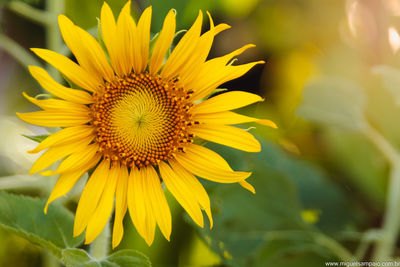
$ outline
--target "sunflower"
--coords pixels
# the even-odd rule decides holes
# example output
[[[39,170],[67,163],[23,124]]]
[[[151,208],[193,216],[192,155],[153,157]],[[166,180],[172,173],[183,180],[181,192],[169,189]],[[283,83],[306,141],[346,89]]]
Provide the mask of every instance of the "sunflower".
[[[62,55],[46,49],[31,49],[34,53],[61,72],[73,86],[69,88],[58,83],[42,68],[29,65],[29,71],[42,87],[56,97],[42,100],[23,95],[30,101],[44,110],[16,115],[27,123],[48,127],[60,127],[59,131],[49,136],[29,153],[36,153],[46,150],[32,166],[30,174],[40,172],[44,175],[60,175],[44,208],[45,214],[51,202],[67,193],[86,172],[92,171],[79,200],[74,225],[74,237],[86,231],[85,243],[91,243],[103,230],[115,206],[112,242],[113,249],[119,244],[123,235],[123,220],[127,210],[138,232],[150,246],[153,242],[156,223],[166,239],[170,240],[171,228],[171,213],[163,191],[162,182],[170,192],[199,226],[204,227],[203,209],[213,227],[209,196],[196,176],[219,183],[237,183],[254,193],[254,188],[244,180],[252,173],[232,170],[229,165],[220,155],[198,144],[197,140],[206,140],[250,152],[260,152],[260,144],[249,132],[229,125],[254,121],[274,127],[273,122],[245,116],[229,111],[263,100],[259,95],[238,91],[223,93],[205,100],[221,84],[241,76],[261,61],[240,65],[232,65],[231,59],[254,45],[247,45],[222,57],[206,60],[215,36],[230,27],[224,23],[215,26],[208,12],[210,29],[201,35],[203,15],[201,11],[193,25],[183,36],[166,60],[165,58],[175,36],[175,10],[169,11],[152,50],[150,44],[151,6],[145,10],[136,24],[130,13],[130,1],[123,7],[116,21],[109,6],[104,2],[101,11],[100,26],[105,49],[89,34],[75,25],[64,14],[58,17],[59,26],[64,41],[76,58],[77,63]],[[56,170],[44,170],[59,160],[63,160]]]

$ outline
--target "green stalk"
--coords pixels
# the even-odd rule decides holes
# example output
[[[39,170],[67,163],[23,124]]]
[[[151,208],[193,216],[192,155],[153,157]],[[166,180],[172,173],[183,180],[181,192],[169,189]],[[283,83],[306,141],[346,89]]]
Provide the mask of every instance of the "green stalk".
[[[373,256],[373,260],[390,260],[396,246],[396,242],[400,228],[400,214],[398,210],[400,206],[400,155],[386,139],[386,138],[373,128],[370,127],[366,130],[365,134],[375,145],[378,148],[391,164],[391,168],[387,196],[386,211],[384,217],[380,238],[378,238]]]
[[[57,258],[53,255],[47,251],[44,251],[42,255],[43,255],[43,262],[42,266],[45,267],[59,267],[60,265],[60,264]]]
[[[264,239],[267,241],[274,240],[296,240],[296,235],[302,235],[301,240],[306,237],[311,238],[314,242],[322,247],[324,247],[328,250],[339,259],[346,262],[355,261],[355,256],[352,255],[350,251],[349,251],[336,240],[320,232],[299,230],[276,230],[274,231],[261,232],[255,231],[256,232],[251,232],[251,236],[260,236],[264,235]]]
[[[315,233],[314,232],[313,237],[316,243],[326,248],[342,261],[348,262],[355,261],[355,258],[348,250],[335,240],[321,233]]]
[[[59,31],[57,20],[58,15],[64,13],[64,0],[46,0],[46,7],[49,18],[50,23],[46,24],[46,47],[50,50],[58,52],[61,52],[62,48],[62,42],[61,35]],[[62,80],[60,73],[56,69],[52,68],[46,68],[50,74],[55,80],[60,82]]]
[[[23,2],[15,1],[13,1],[9,3],[8,8],[15,13],[25,18],[30,20],[35,23],[45,26],[49,25],[53,22],[52,21],[48,13],[48,12],[37,9]],[[58,2],[58,0],[56,0],[52,2]]]
[[[109,247],[110,241],[110,228],[109,221],[108,221],[105,227],[99,236],[92,242],[91,247],[91,254],[94,258],[98,259],[102,259],[106,257],[108,254]]]
[[[41,63],[27,51],[21,46],[13,40],[2,34],[0,34],[0,49],[2,49],[12,56],[14,58],[22,65],[25,67],[27,65],[32,65],[41,66]]]

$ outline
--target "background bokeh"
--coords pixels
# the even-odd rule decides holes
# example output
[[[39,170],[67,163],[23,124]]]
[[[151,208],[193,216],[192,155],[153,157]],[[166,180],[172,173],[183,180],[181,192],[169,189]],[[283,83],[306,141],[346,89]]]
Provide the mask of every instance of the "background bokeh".
[[[258,125],[247,125],[262,143],[262,152],[253,154],[237,151],[213,144],[207,144],[225,157],[235,170],[250,170],[254,172],[249,180],[258,192],[254,195],[237,185],[215,184],[202,181],[211,197],[215,224],[212,230],[195,226],[168,192],[167,197],[173,213],[173,231],[170,243],[157,232],[155,241],[150,248],[137,234],[128,217],[125,221],[126,234],[118,249],[133,248],[146,254],[155,266],[322,266],[327,261],[390,259],[400,257],[400,252],[397,238],[400,220],[397,213],[400,202],[397,198],[400,187],[396,187],[400,142],[400,57],[398,51],[400,47],[400,0],[202,0],[144,0],[132,2],[138,15],[148,5],[153,5],[152,33],[158,32],[169,9],[177,9],[177,29],[187,29],[193,23],[199,9],[210,11],[216,23],[228,23],[232,28],[218,35],[211,51],[210,57],[220,56],[249,43],[258,45],[237,58],[240,64],[265,59],[266,64],[256,66],[244,76],[221,86],[230,90],[244,90],[262,95],[266,101],[239,112],[275,121],[279,128],[275,129]],[[57,177],[28,176],[27,172],[36,156],[25,153],[36,144],[22,135],[36,135],[46,133],[44,129],[27,125],[16,118],[14,113],[35,110],[22,96],[23,90],[32,96],[43,92],[27,71],[27,64],[44,64],[28,50],[32,47],[47,47],[68,55],[70,51],[58,43],[56,17],[48,18],[54,26],[46,29],[24,13],[26,8],[32,7],[42,10],[51,7],[70,17],[77,24],[97,36],[97,19],[103,1],[66,0],[62,1],[28,0],[24,1],[0,0],[0,190],[43,198],[47,197]],[[54,266],[54,259],[40,247],[0,227],[0,266]],[[84,184],[83,180],[67,196],[57,201],[73,211]],[[125,0],[109,0],[108,2],[117,15]]]

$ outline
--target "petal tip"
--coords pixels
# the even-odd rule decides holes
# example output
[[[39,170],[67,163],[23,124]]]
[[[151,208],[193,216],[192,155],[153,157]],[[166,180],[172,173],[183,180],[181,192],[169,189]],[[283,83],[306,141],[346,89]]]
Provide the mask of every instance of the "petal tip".
[[[102,6],[102,10],[104,8],[110,8],[107,2],[105,1],[104,1]]]
[[[177,14],[177,10],[173,8],[168,12],[168,15],[172,12],[175,17]],[[172,14],[171,13],[171,15],[172,15]]]
[[[59,23],[63,21],[69,21],[69,20],[65,15],[61,14],[59,14],[57,18],[58,18],[58,21]]]
[[[146,244],[150,247],[152,245],[153,241],[153,239],[145,239]]]
[[[42,48],[30,48],[30,50],[36,54],[40,53],[40,52],[45,49]]]
[[[117,238],[113,236],[115,235],[113,235],[112,242],[112,248],[113,250],[120,244],[121,240],[121,238]]]
[[[278,129],[278,127],[275,122],[271,121],[272,120],[263,119],[256,122],[258,123],[258,124],[271,127],[271,128]]]
[[[44,214],[47,215],[48,209],[49,204],[50,204],[49,200],[48,200],[45,205],[44,210]]]
[[[40,70],[40,67],[33,65],[29,65],[27,66],[28,70],[32,75],[38,71],[39,68]]]
[[[46,170],[48,171],[44,171],[40,173],[41,175],[46,176],[50,176],[58,174],[57,173],[57,172],[50,170]]]
[[[73,236],[74,238],[80,235],[84,230],[83,228],[82,230],[80,226],[79,228],[75,222],[73,230]]]

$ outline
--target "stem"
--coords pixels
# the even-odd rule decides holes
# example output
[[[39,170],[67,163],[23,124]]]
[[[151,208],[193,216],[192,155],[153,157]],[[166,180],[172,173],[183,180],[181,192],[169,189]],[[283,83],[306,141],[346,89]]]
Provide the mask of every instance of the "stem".
[[[59,267],[60,265],[58,260],[57,259],[57,258],[47,251],[46,250],[43,254],[43,267]]]
[[[368,127],[365,133],[367,137],[371,140],[387,159],[391,165],[387,197],[386,210],[384,217],[381,238],[377,239],[376,246],[373,257],[374,260],[388,260],[390,259],[395,247],[400,228],[400,213],[397,211],[400,204],[400,155],[386,139],[378,131],[371,127]]]
[[[64,9],[64,0],[46,0],[46,7],[50,22],[46,26],[46,47],[50,50],[58,52],[61,52],[62,46],[62,42],[61,35],[59,31],[57,20],[57,16],[62,13],[63,13]],[[60,73],[56,69],[52,68],[46,68],[50,74],[55,80],[60,82],[62,80]]]
[[[321,233],[314,233],[314,239],[316,243],[330,250],[334,255],[338,257],[341,261],[350,262],[355,260],[355,258],[348,250],[335,240]]]
[[[25,66],[28,65],[32,65],[41,66],[41,63],[37,60],[27,51],[24,48],[14,41],[6,36],[2,34],[0,34],[0,48],[7,52],[9,54],[18,61],[21,65]]]
[[[23,17],[32,21],[32,22],[46,26],[51,24],[53,22],[52,21],[47,12],[35,8],[23,2],[15,1],[13,1],[9,3],[8,8],[15,13]],[[57,3],[58,0],[53,1]]]
[[[105,227],[98,237],[94,240],[91,246],[91,253],[93,257],[97,259],[101,259],[107,256],[109,248],[110,240],[110,228],[109,221],[108,221]]]
[[[355,252],[355,256],[357,261],[361,261],[365,256],[368,251],[368,249],[371,244],[371,243],[376,242],[381,238],[382,233],[378,230],[372,229],[374,230],[370,230],[364,233],[361,238],[360,243]]]
[[[275,239],[284,239],[291,240],[298,234],[304,235],[312,238],[315,243],[327,249],[339,259],[342,261],[350,262],[355,260],[355,258],[347,249],[334,239],[324,234],[319,232],[303,231],[296,231],[298,230],[292,231],[279,230],[275,231],[269,231],[264,234],[264,238],[268,240]],[[258,232],[253,233],[258,237],[262,234]]]
[[[364,132],[364,133],[368,139],[369,138],[387,159],[393,166],[391,167],[393,167],[399,164],[400,156],[400,155],[393,146],[389,143],[385,137],[372,127],[368,126]]]
[[[400,213],[398,212],[398,208],[400,205],[400,196],[399,192],[400,186],[400,170],[399,166],[394,166],[391,171],[390,177],[388,197],[387,201],[385,217],[384,218],[384,223],[382,229],[383,230],[382,237],[377,241],[374,259],[379,260],[388,260],[392,254],[396,245],[396,241],[399,233],[400,223]]]

